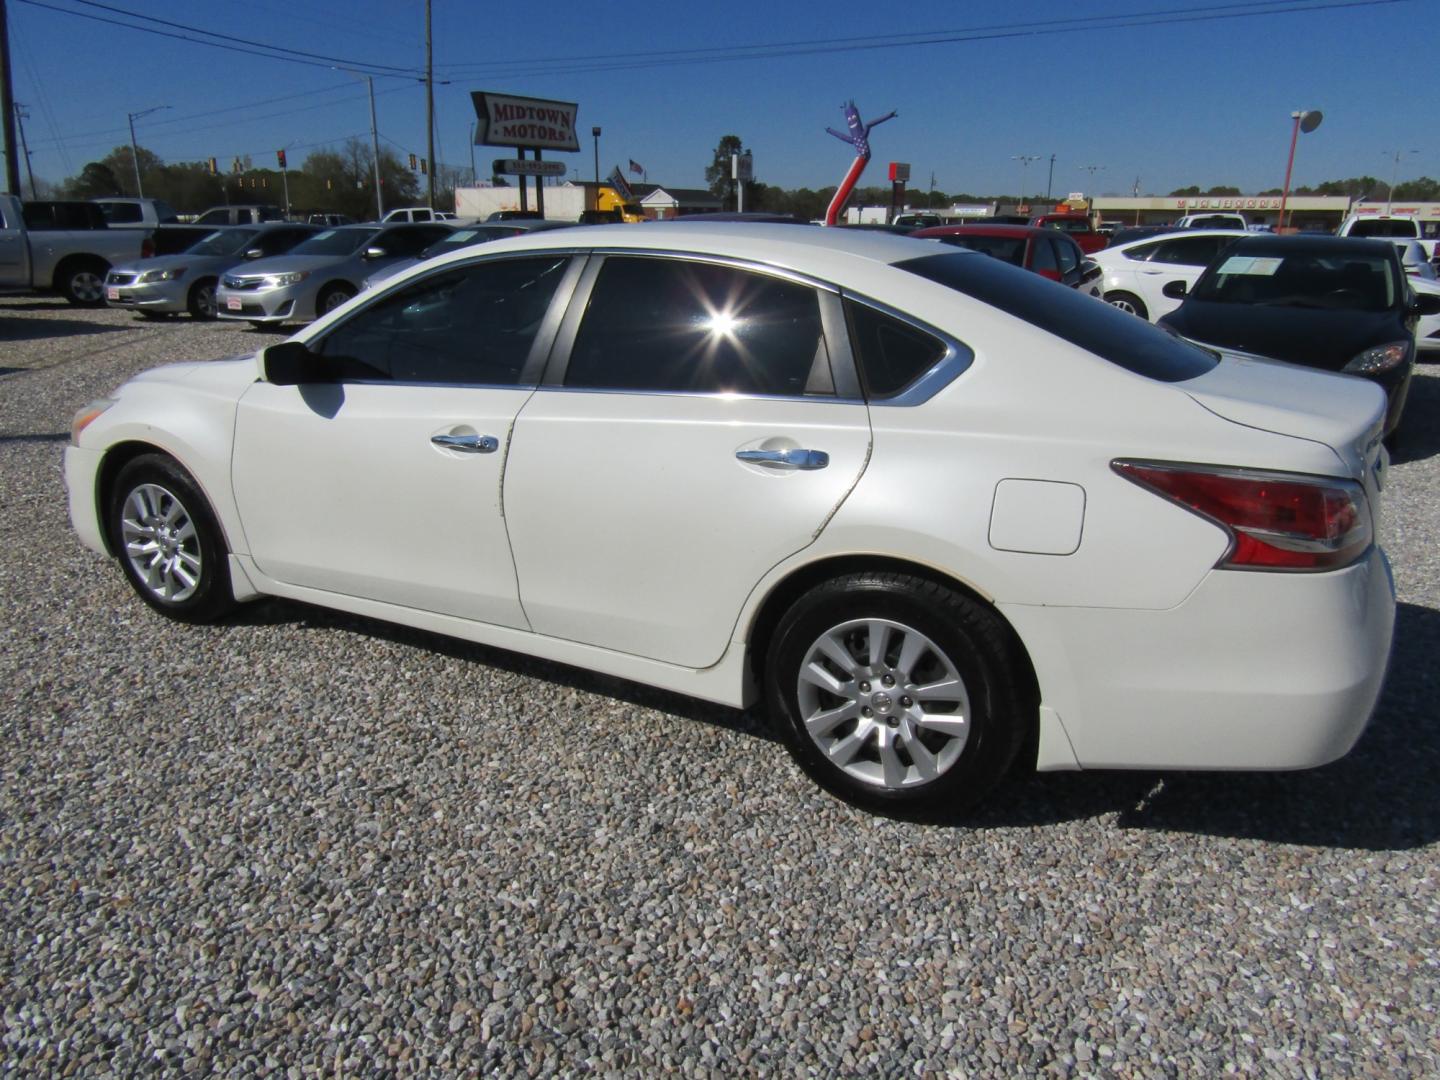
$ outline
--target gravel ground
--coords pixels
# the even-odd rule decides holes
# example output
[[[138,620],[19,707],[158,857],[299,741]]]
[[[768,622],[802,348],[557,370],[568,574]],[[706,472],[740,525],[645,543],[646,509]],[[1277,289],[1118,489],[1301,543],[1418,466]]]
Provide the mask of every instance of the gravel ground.
[[[1435,653],[1440,644],[1440,369],[1420,370],[1409,406],[1410,454],[1393,468],[1385,529],[1402,599],[1391,679],[1371,728],[1349,758],[1317,772],[1277,775],[1091,773],[1010,782],[968,823],[906,824],[858,813],[816,791],[753,717],[538,661],[284,602],[254,605],[223,626],[170,625],[132,598],[117,567],[79,547],[66,519],[59,463],[73,410],[136,371],[166,360],[236,354],[275,338],[235,326],[134,322],[129,314],[0,299],[0,586],[7,600],[0,638],[0,1069],[29,1074],[580,1073],[719,1075],[1434,1076],[1440,1073],[1440,815]]]

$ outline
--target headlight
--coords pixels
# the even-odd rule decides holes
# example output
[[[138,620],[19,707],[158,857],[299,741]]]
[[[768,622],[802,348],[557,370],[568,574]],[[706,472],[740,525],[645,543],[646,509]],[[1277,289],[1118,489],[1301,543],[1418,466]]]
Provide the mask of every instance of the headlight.
[[[180,279],[187,271],[186,267],[161,270],[153,270],[142,273],[138,279],[139,283],[147,283]]]
[[[1389,371],[1402,364],[1408,359],[1412,343],[1408,341],[1399,341],[1370,348],[1360,353],[1347,363],[1343,370],[1348,373],[1366,375],[1375,375]]]
[[[309,276],[308,272],[295,272],[289,273],[266,275],[264,281],[266,287],[275,288],[297,284]]]
[[[93,401],[77,412],[72,420],[70,442],[72,446],[79,446],[79,437],[85,428],[107,410],[117,402],[112,398],[102,398]]]

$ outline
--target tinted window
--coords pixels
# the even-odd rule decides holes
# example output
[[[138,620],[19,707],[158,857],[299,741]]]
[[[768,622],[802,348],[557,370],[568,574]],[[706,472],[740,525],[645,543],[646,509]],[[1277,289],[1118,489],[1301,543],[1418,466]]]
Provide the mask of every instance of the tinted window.
[[[226,209],[214,209],[203,214],[194,222],[199,225],[222,225],[230,223],[230,212]]]
[[[1047,271],[1058,274],[1058,268],[1050,238],[1046,237],[1038,237],[1032,242],[1031,264],[1030,269],[1036,272]]]
[[[138,204],[128,203],[100,203],[100,207],[108,222],[112,224],[125,224],[141,222],[143,218],[142,208]]]
[[[349,255],[368,246],[372,239],[378,235],[380,230],[376,228],[345,228],[320,232],[291,250],[298,255],[319,255],[336,256]]]
[[[817,297],[813,289],[777,278],[727,267],[672,259],[608,257],[601,269],[576,338],[564,382],[572,387],[696,393],[731,393],[790,396],[833,392]]]
[[[451,230],[442,226],[422,226],[411,228],[399,228],[388,230],[373,243],[384,248],[388,255],[399,257],[418,256],[424,248],[449,235]]]
[[[1196,300],[1219,303],[1254,304],[1275,307],[1313,308],[1381,312],[1393,307],[1400,292],[1392,259],[1363,252],[1336,254],[1293,253],[1251,248],[1240,254],[1231,254],[1201,276],[1192,293]]]
[[[317,351],[336,362],[340,378],[360,380],[392,380],[398,382],[511,386],[519,383],[532,344],[567,263],[563,256],[489,262],[451,269],[416,282],[362,309],[327,335]]]
[[[1202,267],[1208,265],[1223,248],[1234,242],[1235,237],[1211,235],[1199,235],[1172,239],[1160,242],[1151,258],[1151,262]]]
[[[850,322],[857,361],[868,399],[882,399],[895,396],[940,361],[947,351],[944,343],[916,327],[863,304],[847,301],[847,315]],[[969,256],[957,256],[976,263],[990,262]]]
[[[1018,318],[1132,372],[1161,381],[1174,382],[1194,378],[1212,369],[1219,362],[1214,354],[1181,341],[1146,322],[1074,290],[1055,290],[1034,275],[988,260],[978,259],[958,252],[911,259],[894,265],[899,268],[949,287]]]
[[[951,235],[938,238],[944,243],[981,252],[1017,266],[1023,265],[1026,242],[1023,237],[986,236],[982,235]]]
[[[311,229],[276,228],[261,231],[258,237],[252,246],[260,249],[267,255],[284,253],[306,239],[315,235],[315,231]]]
[[[1160,244],[1156,243],[1141,244],[1127,250],[1123,254],[1126,259],[1136,261],[1147,261],[1154,255]]]
[[[1058,262],[1062,275],[1071,273],[1079,266],[1082,254],[1077,244],[1067,238],[1057,238],[1055,242]]]
[[[1413,238],[1420,234],[1414,221],[1402,219],[1371,219],[1369,220],[1358,220],[1353,223],[1347,235],[1354,237]]]
[[[188,249],[188,253],[204,256],[226,256],[245,251],[257,234],[257,229],[224,229],[209,234]]]
[[[153,205],[157,216],[158,223],[168,224],[178,223],[178,214],[171,205],[162,200],[156,199]]]

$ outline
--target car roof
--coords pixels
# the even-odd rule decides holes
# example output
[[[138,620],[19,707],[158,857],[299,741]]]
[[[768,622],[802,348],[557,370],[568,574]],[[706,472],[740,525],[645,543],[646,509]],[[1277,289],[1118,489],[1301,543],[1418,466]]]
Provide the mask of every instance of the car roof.
[[[1230,254],[1243,253],[1301,254],[1316,255],[1343,255],[1349,253],[1366,253],[1383,257],[1394,255],[1394,248],[1387,238],[1372,238],[1339,237],[1328,234],[1305,234],[1283,235],[1249,234],[1228,249]]]
[[[1113,244],[1105,251],[1121,251],[1142,243],[1150,243],[1166,239],[1214,235],[1232,236],[1237,238],[1252,237],[1259,235],[1240,229],[1189,229],[1176,229],[1135,238],[1119,244]]]
[[[738,259],[789,269],[822,280],[829,280],[836,269],[847,264],[888,264],[937,253],[933,243],[886,231],[820,227],[796,228],[787,224],[714,222],[697,226],[678,220],[662,228],[639,228],[632,224],[603,225],[571,230],[548,230],[492,241],[482,246],[486,255],[525,251],[567,250],[680,252]],[[462,249],[440,258],[440,263],[474,258],[475,249]],[[970,254],[954,248],[954,254]]]

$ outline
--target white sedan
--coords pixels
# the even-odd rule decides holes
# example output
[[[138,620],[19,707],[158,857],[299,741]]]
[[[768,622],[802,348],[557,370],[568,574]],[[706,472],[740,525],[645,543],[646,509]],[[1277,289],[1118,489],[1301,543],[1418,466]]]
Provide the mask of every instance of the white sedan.
[[[1089,256],[1103,268],[1103,298],[1114,306],[1152,322],[1180,305],[1181,301],[1163,295],[1164,286],[1171,281],[1185,281],[1187,288],[1193,286],[1203,270],[1223,248],[1236,239],[1248,235],[1246,231],[1233,229],[1193,230],[1148,237],[1099,251]]]
[[[85,545],[115,558],[143,602],[172,619],[210,620],[259,595],[291,598],[548,658],[739,707],[761,700],[803,769],[842,798],[893,812],[969,803],[1012,768],[1302,768],[1343,756],[1362,732],[1381,688],[1394,619],[1394,589],[1376,536],[1386,458],[1379,442],[1385,394],[1362,380],[1213,354],[1038,276],[981,255],[891,235],[791,226],[674,224],[648,229],[601,227],[498,241],[422,264],[250,358],[158,367],[79,413],[64,463],[73,523]]]
[[[1420,315],[1417,320],[1416,337],[1417,350],[1419,357],[1429,360],[1440,359],[1440,314]],[[1433,278],[1413,277],[1408,279],[1408,283],[1417,295],[1440,296],[1440,281]]]

